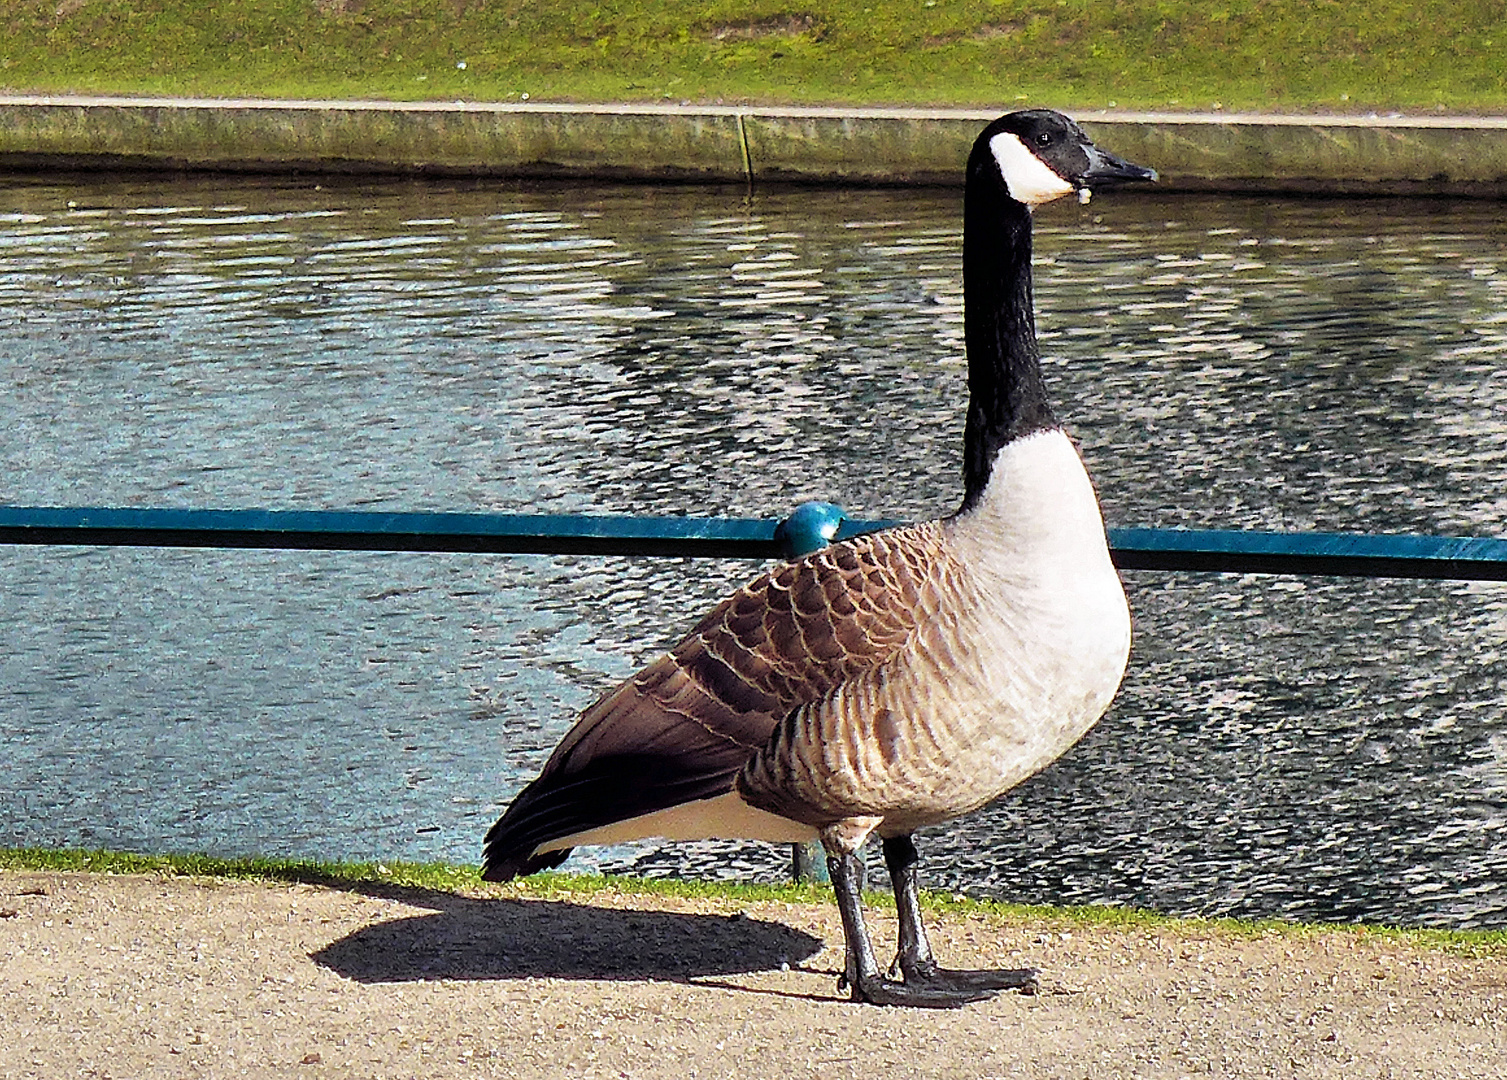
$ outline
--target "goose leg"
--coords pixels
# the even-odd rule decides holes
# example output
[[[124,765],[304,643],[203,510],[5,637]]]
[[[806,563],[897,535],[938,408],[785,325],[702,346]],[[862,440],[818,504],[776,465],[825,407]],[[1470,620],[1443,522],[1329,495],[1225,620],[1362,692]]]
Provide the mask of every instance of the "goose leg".
[[[1033,969],[948,970],[939,967],[931,951],[920,912],[918,889],[918,854],[911,836],[883,839],[884,858],[893,883],[897,907],[899,945],[895,962],[889,973],[891,979],[897,974],[902,975],[906,985],[951,990],[957,992],[989,992],[1007,989],[1034,991],[1038,984],[1038,973]]]
[[[996,990],[983,987],[968,988],[895,981],[884,976],[879,971],[863,916],[861,893],[861,865],[855,853],[828,854],[828,867],[843,925],[847,945],[844,981],[850,989],[853,1000],[872,1004],[935,1008],[954,1008],[993,997]]]

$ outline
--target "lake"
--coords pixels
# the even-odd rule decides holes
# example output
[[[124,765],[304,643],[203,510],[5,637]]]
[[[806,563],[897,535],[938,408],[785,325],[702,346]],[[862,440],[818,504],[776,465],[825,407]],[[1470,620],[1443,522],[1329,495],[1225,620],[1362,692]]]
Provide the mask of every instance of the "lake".
[[[963,400],[960,191],[661,187],[281,179],[0,175],[0,501],[23,505],[178,506],[781,516],[804,498],[832,499],[858,518],[946,514],[958,503]],[[740,561],[0,547],[0,845],[476,862],[484,831],[589,700],[676,641],[706,607],[760,567]],[[1130,904],[1178,913],[1507,927],[1507,585],[1139,572],[1125,575],[1137,629],[1130,671],[1113,711],[1063,761],[982,813],[918,839],[931,887],[1030,902]],[[1507,535],[1507,219],[1492,201],[1287,199],[1113,193],[1038,213],[1036,306],[1051,395],[1093,472],[1110,525]],[[789,854],[758,844],[708,843],[580,851],[567,866],[659,875],[780,879]]]

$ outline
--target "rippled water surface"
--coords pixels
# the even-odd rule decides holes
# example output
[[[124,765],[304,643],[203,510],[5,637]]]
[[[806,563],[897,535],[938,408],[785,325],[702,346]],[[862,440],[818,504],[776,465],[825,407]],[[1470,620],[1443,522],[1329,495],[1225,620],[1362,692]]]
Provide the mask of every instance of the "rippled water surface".
[[[957,499],[963,387],[958,193],[786,191],[746,200],[738,189],[547,187],[0,178],[0,500],[19,504],[776,514],[809,497],[833,498],[856,515],[910,517],[950,511]],[[0,844],[475,861],[484,830],[591,697],[674,641],[700,611],[756,567],[740,562],[12,547],[0,549]],[[933,885],[1030,901],[1127,903],[1184,912],[1507,926],[1507,586],[1139,573],[1127,576],[1138,636],[1125,688],[1111,714],[1059,764],[988,810],[922,841]],[[1507,534],[1507,224],[1495,203],[1120,197],[1043,210],[1036,229],[1039,321],[1052,392],[1096,476],[1110,524]],[[610,848],[578,863],[655,874],[779,877],[785,853],[759,844]]]

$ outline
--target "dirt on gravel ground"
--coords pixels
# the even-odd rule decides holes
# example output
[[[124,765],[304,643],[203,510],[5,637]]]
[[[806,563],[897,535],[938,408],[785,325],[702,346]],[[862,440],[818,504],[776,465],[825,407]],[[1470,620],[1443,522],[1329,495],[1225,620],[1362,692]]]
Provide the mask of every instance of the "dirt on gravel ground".
[[[1035,966],[1043,972],[1038,995],[1010,994],[954,1012],[885,1009],[848,1003],[836,992],[842,938],[832,905],[675,899],[611,892],[569,899],[485,898],[394,885],[339,888],[170,877],[6,872],[0,874],[0,1075],[7,1077],[779,1077],[1062,1077],[1507,1077],[1507,956],[1473,959],[1351,930],[1244,938],[1198,923],[1123,929],[977,915],[931,915],[936,951],[953,966]],[[873,917],[876,936],[892,941],[893,912]]]

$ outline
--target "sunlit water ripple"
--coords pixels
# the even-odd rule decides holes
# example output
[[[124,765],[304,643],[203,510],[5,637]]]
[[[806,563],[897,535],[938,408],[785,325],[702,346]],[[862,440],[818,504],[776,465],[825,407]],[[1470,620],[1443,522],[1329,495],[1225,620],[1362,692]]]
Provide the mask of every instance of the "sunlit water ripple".
[[[863,517],[946,513],[957,501],[962,397],[959,199],[955,192],[788,191],[746,200],[734,189],[356,184],[237,180],[46,180],[0,179],[0,500],[21,504],[778,515],[805,497],[832,498]],[[755,568],[744,562],[10,547],[0,551],[0,605],[8,636],[0,664],[0,844],[475,861],[482,833],[588,700],[674,641],[700,611]],[[1139,573],[1128,575],[1138,637],[1126,685],[1111,715],[1059,764],[987,811],[923,839],[932,885],[1028,901],[1124,903],[1182,912],[1507,927],[1507,587],[1493,585]],[[1083,447],[1113,525],[1507,534],[1507,228],[1495,203],[1117,197],[1042,211],[1036,232],[1039,322],[1053,398]],[[761,846],[717,843],[584,852],[576,863],[655,874],[778,878],[786,854]]]

